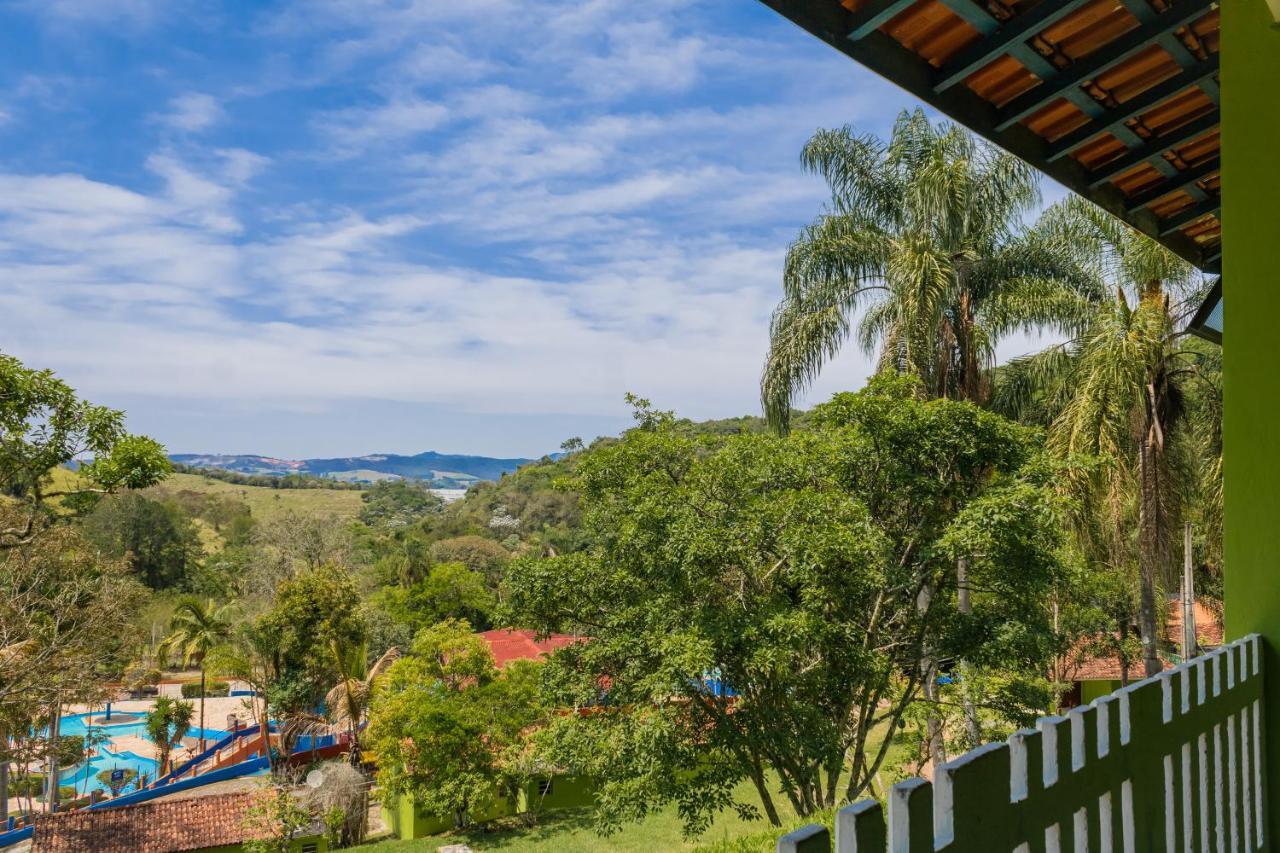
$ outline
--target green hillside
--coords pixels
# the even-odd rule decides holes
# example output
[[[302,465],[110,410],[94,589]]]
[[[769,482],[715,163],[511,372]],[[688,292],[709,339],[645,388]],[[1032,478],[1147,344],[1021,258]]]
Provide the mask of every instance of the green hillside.
[[[172,496],[184,491],[236,499],[247,505],[253,517],[259,521],[268,520],[286,511],[308,514],[331,514],[347,520],[356,517],[362,505],[362,492],[355,490],[309,488],[305,489],[275,489],[266,487],[237,485],[194,474],[177,473],[172,475],[161,484],[145,491],[153,497]]]

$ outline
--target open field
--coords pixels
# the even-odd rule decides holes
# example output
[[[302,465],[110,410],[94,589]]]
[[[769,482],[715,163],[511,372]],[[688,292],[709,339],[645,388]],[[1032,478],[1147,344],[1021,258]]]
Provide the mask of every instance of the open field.
[[[161,484],[146,491],[152,494],[172,493],[185,490],[227,497],[243,501],[248,506],[255,519],[263,521],[287,511],[312,514],[332,514],[344,519],[355,518],[362,506],[361,491],[330,489],[276,489],[259,486],[242,486],[194,474],[173,474]]]
[[[362,505],[361,492],[353,489],[277,489],[260,486],[242,486],[199,475],[175,473],[158,485],[143,491],[148,495],[157,497],[182,491],[189,491],[232,498],[244,502],[257,520],[267,520],[285,511],[308,513],[332,514],[344,519],[355,518]],[[59,467],[51,473],[53,489],[71,489],[84,483],[74,472]]]

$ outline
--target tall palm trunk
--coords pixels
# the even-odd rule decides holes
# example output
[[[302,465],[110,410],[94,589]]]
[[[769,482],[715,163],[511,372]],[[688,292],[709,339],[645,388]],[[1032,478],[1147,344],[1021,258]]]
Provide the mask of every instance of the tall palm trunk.
[[[1140,578],[1139,619],[1145,674],[1150,677],[1164,670],[1158,647],[1158,621],[1156,595],[1157,582],[1161,569],[1161,556],[1162,552],[1159,521],[1160,515],[1157,452],[1148,432],[1138,441],[1139,493],[1139,572]]]

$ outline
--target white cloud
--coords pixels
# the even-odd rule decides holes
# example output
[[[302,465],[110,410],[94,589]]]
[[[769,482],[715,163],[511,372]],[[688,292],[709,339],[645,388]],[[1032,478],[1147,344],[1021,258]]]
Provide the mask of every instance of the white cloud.
[[[726,31],[722,21],[701,21],[706,3],[660,0],[638,6],[617,0],[311,0],[254,20],[251,38],[262,55],[228,79],[162,80],[164,111],[139,122],[150,135],[132,173],[116,162],[76,174],[0,174],[0,280],[6,351],[58,370],[94,399],[134,394],[212,399],[251,413],[262,401],[321,401],[342,406],[377,400],[429,403],[473,411],[622,413],[621,394],[632,389],[693,417],[756,411],[756,385],[785,246],[825,198],[820,182],[800,175],[795,153],[815,127],[868,116],[876,84],[849,84],[848,63],[835,55]],[[868,365],[852,351],[828,370],[813,395],[860,383]]]
[[[182,0],[26,0],[17,4],[60,24],[114,24],[127,23],[132,25],[149,24],[166,12],[171,14],[179,11],[188,4]]]
[[[317,132],[330,148],[331,152],[339,156],[354,156],[368,148],[411,138],[439,127],[448,119],[449,112],[443,105],[413,96],[398,96],[374,106],[349,108],[328,113],[320,117],[316,123]]]
[[[208,128],[220,120],[223,115],[222,106],[216,98],[208,94],[192,92],[177,96],[170,101],[168,111],[159,117],[162,122],[172,128],[186,132],[197,132]]]

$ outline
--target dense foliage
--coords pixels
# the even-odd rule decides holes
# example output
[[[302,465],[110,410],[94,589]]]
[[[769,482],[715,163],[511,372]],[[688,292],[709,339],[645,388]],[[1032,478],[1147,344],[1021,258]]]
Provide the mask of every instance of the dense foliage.
[[[592,639],[559,652],[550,665],[559,705],[597,702],[603,678],[609,705],[635,710],[559,720],[552,759],[601,780],[599,819],[609,829],[664,802],[677,801],[690,831],[702,830],[718,810],[733,804],[731,791],[743,778],[753,781],[770,820],[778,822],[772,778],[802,816],[864,792],[886,756],[888,740],[869,752],[868,739],[878,726],[895,727],[938,661],[963,657],[1035,676],[1053,656],[1048,595],[1059,576],[1057,526],[1034,433],[967,403],[916,400],[911,381],[881,381],[859,394],[840,395],[814,412],[814,428],[784,437],[756,434],[721,439],[681,434],[668,414],[640,410],[641,425],[618,444],[583,461],[579,475],[593,547],[582,553],[514,563],[508,582],[511,613],[518,622],[546,630],[577,630]],[[976,607],[966,616],[955,609],[955,560],[968,554]],[[732,697],[717,696],[709,680],[731,687]],[[1022,709],[1021,723],[1046,703]]]

